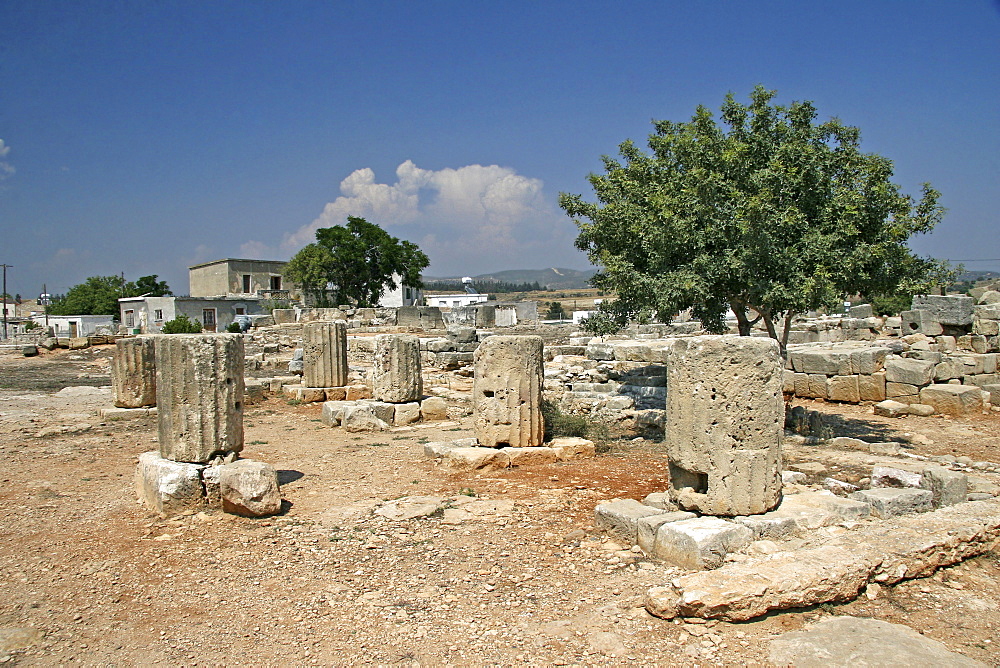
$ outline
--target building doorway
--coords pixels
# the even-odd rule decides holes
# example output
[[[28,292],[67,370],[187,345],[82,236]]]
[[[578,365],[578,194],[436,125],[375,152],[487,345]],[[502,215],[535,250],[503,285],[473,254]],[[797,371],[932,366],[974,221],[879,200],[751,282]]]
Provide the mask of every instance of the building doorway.
[[[203,329],[207,332],[216,332],[216,308],[205,308],[203,311]]]

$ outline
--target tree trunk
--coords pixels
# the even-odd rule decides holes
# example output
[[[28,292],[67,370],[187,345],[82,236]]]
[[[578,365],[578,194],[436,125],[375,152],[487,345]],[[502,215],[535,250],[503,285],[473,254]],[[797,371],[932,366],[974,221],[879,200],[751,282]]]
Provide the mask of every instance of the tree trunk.
[[[738,331],[740,336],[750,336],[752,326],[754,323],[750,321],[747,317],[746,307],[731,301],[730,307],[736,317],[738,326]]]

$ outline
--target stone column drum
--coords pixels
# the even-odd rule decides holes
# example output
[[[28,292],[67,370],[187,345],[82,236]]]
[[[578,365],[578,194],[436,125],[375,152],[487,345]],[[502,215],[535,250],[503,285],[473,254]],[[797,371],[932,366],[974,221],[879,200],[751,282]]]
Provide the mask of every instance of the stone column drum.
[[[422,397],[422,384],[419,339],[416,335],[384,334],[375,337],[374,354],[374,362],[372,372],[372,395],[375,400],[393,403],[401,403],[419,401]]]
[[[112,394],[114,405],[121,408],[138,408],[156,405],[156,368],[153,336],[140,336],[120,339],[116,341],[116,348],[112,365]]]
[[[682,508],[710,515],[731,516],[764,513],[776,507],[781,497],[781,440],[783,432],[782,363],[777,342],[769,338],[728,336],[677,338],[667,348],[667,414],[665,432],[671,479],[670,498]]]
[[[159,427],[159,449],[161,457],[181,462],[206,463],[218,454],[241,451],[243,447],[244,348],[243,337],[237,334],[216,334],[212,335],[163,335],[155,337],[157,396]]]
[[[473,408],[475,434],[481,447],[533,447],[542,445],[544,431],[541,405],[543,378],[543,340],[537,336],[494,336],[485,339],[475,351],[474,360]]]
[[[346,323],[342,321],[326,322],[308,323],[303,326],[303,381],[306,387],[315,388],[340,387],[348,385],[347,339]]]

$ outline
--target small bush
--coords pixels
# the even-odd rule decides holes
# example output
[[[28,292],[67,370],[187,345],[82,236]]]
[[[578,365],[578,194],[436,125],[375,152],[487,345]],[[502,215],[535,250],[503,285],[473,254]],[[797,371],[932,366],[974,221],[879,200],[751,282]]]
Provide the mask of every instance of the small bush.
[[[201,333],[202,329],[202,325],[197,319],[193,320],[189,319],[185,314],[180,314],[173,320],[165,322],[161,331],[165,334]]]
[[[577,437],[586,438],[590,432],[591,422],[584,417],[571,415],[562,413],[558,406],[547,401],[543,401],[541,406],[546,440],[559,437]]]
[[[236,334],[242,333],[242,328],[238,322],[233,322],[226,328],[226,332],[231,333],[238,333]]]

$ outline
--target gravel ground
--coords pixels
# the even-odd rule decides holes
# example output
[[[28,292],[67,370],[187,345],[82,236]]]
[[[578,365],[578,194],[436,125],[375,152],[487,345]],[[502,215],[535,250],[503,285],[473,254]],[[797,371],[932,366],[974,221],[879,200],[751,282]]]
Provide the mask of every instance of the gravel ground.
[[[664,488],[668,468],[661,444],[645,440],[619,440],[594,460],[487,473],[453,472],[423,457],[423,442],[467,437],[472,424],[467,418],[405,431],[358,435],[321,425],[318,406],[292,405],[275,397],[246,410],[246,457],[273,464],[279,471],[286,508],[281,516],[252,520],[208,510],[163,519],[136,503],[132,477],[138,453],[156,448],[156,420],[101,424],[95,411],[110,404],[110,394],[93,388],[56,392],[59,387],[106,385],[110,346],[77,353],[53,353],[34,358],[0,356],[0,582],[0,660],[18,664],[299,665],[349,664],[410,665],[766,665],[769,638],[831,615],[850,614],[903,623],[972,658],[995,665],[1000,588],[1000,554],[993,552],[925,578],[883,588],[876,598],[774,614],[743,624],[653,618],[642,607],[644,591],[682,573],[621,546],[593,526],[593,506],[614,497],[639,498]],[[1000,420],[996,414],[965,421],[910,417],[893,422],[870,415],[870,408],[810,403],[810,407],[841,416],[857,434],[867,429],[913,439],[913,452],[999,460]],[[389,501],[414,495],[445,497],[452,508],[429,517],[394,521],[372,513]],[[833,461],[836,451],[798,448],[789,457]]]

